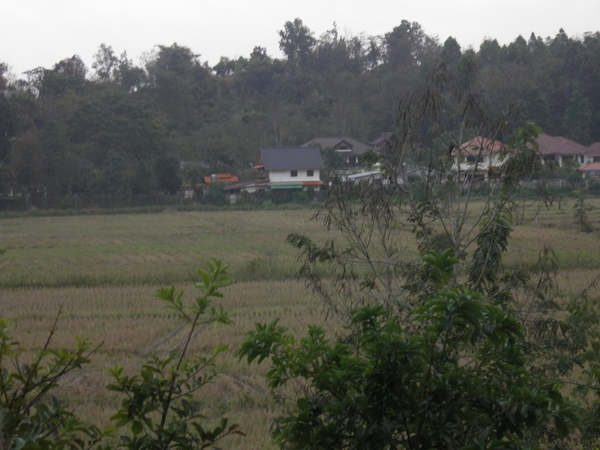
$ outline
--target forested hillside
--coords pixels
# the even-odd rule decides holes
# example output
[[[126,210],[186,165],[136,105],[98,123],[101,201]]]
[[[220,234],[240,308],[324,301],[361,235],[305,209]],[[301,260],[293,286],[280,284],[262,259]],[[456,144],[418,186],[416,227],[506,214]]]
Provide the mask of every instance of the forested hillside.
[[[447,68],[460,63],[471,68],[477,94],[486,101],[490,114],[516,112],[513,127],[532,120],[548,134],[564,136],[586,145],[600,140],[600,32],[570,38],[562,29],[555,37],[519,36],[509,45],[500,46],[494,38],[485,39],[478,49],[462,49],[452,36],[444,42],[426,34],[418,23],[405,21],[383,36],[348,36],[334,28],[318,37],[299,19],[285,23],[279,33],[283,59],[274,58],[258,46],[250,55],[235,60],[224,57],[212,68],[189,48],[179,44],[157,45],[142,66],[136,66],[126,53],[117,56],[109,45],[101,44],[91,67],[86,67],[79,56],[68,57],[49,68],[36,68],[16,78],[9,75],[10,60],[0,64],[0,133],[0,192],[39,195],[122,195],[177,192],[182,182],[197,184],[204,175],[216,172],[229,172],[248,178],[260,147],[297,146],[316,136],[349,136],[369,142],[395,127],[398,104],[414,90],[427,86],[431,70],[443,63]]]

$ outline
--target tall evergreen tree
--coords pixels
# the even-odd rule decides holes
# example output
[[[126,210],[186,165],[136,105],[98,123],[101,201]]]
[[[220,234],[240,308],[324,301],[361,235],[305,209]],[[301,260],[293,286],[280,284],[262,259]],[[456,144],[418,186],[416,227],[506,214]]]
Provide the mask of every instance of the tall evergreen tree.
[[[562,122],[562,129],[565,136],[584,145],[589,145],[591,112],[588,101],[579,90],[574,90],[571,94],[569,100],[569,105],[564,114]]]

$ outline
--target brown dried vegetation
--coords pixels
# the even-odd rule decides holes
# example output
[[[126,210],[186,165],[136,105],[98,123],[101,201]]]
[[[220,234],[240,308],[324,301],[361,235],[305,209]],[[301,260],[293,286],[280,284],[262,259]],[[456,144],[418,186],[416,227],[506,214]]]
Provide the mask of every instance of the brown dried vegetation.
[[[255,322],[269,322],[276,318],[295,335],[303,335],[308,324],[322,324],[334,335],[339,324],[332,320],[325,320],[322,305],[294,275],[296,254],[284,241],[289,232],[302,232],[321,242],[331,237],[318,222],[309,220],[312,213],[306,210],[291,211],[171,213],[139,215],[45,218],[13,218],[0,221],[0,246],[8,249],[0,260],[0,315],[8,320],[11,334],[30,352],[43,343],[58,310],[63,309],[53,345],[72,348],[75,336],[87,337],[95,344],[103,342],[90,365],[64,381],[61,390],[81,418],[103,426],[118,408],[118,399],[104,388],[110,382],[107,370],[118,364],[131,373],[143,363],[149,354],[166,352],[178,346],[181,340],[176,315],[154,296],[157,286],[168,283],[184,289],[188,297],[194,297],[193,270],[211,257],[219,258],[231,266],[231,274],[256,280],[239,282],[225,289],[221,303],[234,322],[233,326],[211,325],[201,330],[193,341],[193,353],[209,352],[219,344],[229,344],[229,350],[219,356],[218,364],[222,373],[210,387],[202,392],[215,415],[224,413],[240,425],[248,437],[235,437],[227,443],[230,448],[270,449],[269,424],[281,411],[281,405],[267,395],[264,377],[268,365],[248,365],[237,360],[236,352]],[[590,222],[598,229],[591,233],[579,233],[569,204],[538,212],[522,210],[522,224],[512,234],[507,264],[528,264],[545,245],[554,248],[562,271],[559,277],[562,295],[568,297],[577,293],[597,276],[600,265],[600,200],[589,199],[596,207],[590,215]],[[416,251],[406,244],[407,256],[416,258]]]

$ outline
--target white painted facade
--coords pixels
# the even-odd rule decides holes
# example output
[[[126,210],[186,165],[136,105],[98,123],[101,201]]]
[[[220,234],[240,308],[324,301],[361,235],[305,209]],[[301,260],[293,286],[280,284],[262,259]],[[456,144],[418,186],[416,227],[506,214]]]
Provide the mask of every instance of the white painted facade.
[[[467,156],[463,155],[455,155],[453,167],[453,170],[467,171],[476,169],[479,171],[487,170],[491,167],[498,167],[503,165],[506,156],[507,155],[501,152],[490,152],[486,153],[483,153],[478,157],[470,155]]]
[[[269,178],[270,184],[301,184],[305,182],[311,182],[320,181],[320,170],[298,170],[294,171],[290,170],[270,170],[269,173]],[[295,172],[296,176],[293,176],[293,172]],[[308,175],[312,172],[312,176]]]

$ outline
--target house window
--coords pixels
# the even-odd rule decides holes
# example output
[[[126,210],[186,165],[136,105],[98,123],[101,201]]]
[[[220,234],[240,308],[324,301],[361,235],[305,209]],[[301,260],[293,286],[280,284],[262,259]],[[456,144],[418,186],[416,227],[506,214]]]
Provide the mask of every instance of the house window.
[[[291,173],[291,177],[297,177],[298,175],[298,171],[296,170],[292,170]]]
[[[314,175],[314,171],[312,170],[307,170],[307,177],[313,177]]]

